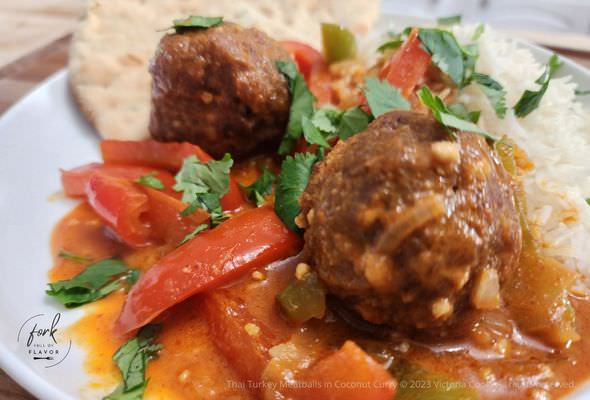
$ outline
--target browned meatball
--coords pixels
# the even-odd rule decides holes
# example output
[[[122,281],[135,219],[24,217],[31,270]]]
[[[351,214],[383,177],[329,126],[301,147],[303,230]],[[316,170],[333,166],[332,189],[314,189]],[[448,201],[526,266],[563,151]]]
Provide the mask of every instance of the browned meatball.
[[[166,35],[162,38],[150,68],[153,79],[152,88],[152,107],[150,125],[150,132],[153,138],[163,141],[188,141],[199,145],[217,158],[228,152],[235,157],[242,157],[267,144],[276,144],[283,135],[288,118],[290,103],[287,83],[275,65],[275,61],[289,59],[289,54],[277,42],[258,30],[245,28],[232,23],[223,23],[222,25],[204,30],[188,30],[182,33]]]
[[[460,133],[456,141],[431,117],[410,112],[391,112],[375,120],[365,131],[338,145],[314,171],[308,187],[301,198],[302,213],[297,222],[306,227],[305,250],[310,262],[331,292],[357,311],[369,322],[390,324],[403,332],[451,324],[465,308],[493,309],[500,306],[499,286],[516,264],[521,250],[521,232],[510,178],[483,138],[474,134]]]

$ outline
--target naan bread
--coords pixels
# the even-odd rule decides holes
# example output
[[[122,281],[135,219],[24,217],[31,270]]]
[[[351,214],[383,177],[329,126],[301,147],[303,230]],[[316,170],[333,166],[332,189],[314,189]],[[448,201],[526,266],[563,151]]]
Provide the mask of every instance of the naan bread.
[[[134,140],[147,139],[150,107],[151,78],[148,71],[149,62],[161,37],[165,34],[162,30],[170,26],[173,19],[182,18],[189,15],[224,16],[225,20],[259,28],[275,39],[292,39],[308,43],[317,48],[321,47],[320,22],[338,22],[359,34],[367,33],[378,16],[379,0],[185,0],[89,0],[86,15],[73,39],[69,65],[71,90],[82,111],[104,138]]]

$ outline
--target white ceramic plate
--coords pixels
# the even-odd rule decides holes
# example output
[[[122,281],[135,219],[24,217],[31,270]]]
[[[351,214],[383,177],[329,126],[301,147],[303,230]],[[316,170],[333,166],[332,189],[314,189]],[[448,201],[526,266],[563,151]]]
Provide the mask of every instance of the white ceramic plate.
[[[74,346],[59,365],[47,368],[61,360],[68,350],[70,341],[59,336],[61,329],[81,316],[82,310],[64,312],[45,296],[47,272],[51,265],[49,242],[52,227],[76,202],[64,199],[49,201],[50,195],[60,190],[59,169],[73,167],[99,159],[98,138],[80,114],[68,93],[66,71],[61,71],[50,78],[12,108],[0,119],[0,366],[21,385],[42,400],[71,400],[83,398],[92,398],[90,393],[81,391],[89,378],[84,372],[82,365],[84,354]],[[57,327],[57,345],[53,344],[49,336],[36,337],[32,346],[43,345],[39,350],[59,350],[58,354],[51,355],[55,360],[33,360],[26,343],[30,331],[37,323],[37,328],[50,328],[54,314],[63,312]],[[571,74],[581,87],[590,89],[590,71],[566,60],[566,64],[559,74]],[[549,51],[526,44],[543,63],[550,57]],[[575,399],[590,398],[589,390],[578,393]]]

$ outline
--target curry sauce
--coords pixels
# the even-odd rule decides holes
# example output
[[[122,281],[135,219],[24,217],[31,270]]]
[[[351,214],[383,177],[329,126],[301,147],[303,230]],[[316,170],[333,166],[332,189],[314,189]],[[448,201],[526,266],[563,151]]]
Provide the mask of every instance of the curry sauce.
[[[398,377],[400,399],[427,391],[434,381],[457,386],[471,393],[480,392],[480,398],[493,399],[544,398],[539,396],[559,397],[580,388],[590,374],[590,304],[587,299],[575,298],[573,303],[577,312],[577,327],[581,340],[562,350],[554,350],[514,330],[506,336],[505,349],[500,351],[493,346],[485,351],[471,340],[438,342],[425,340],[418,342],[390,336],[377,339],[344,323],[337,314],[329,312],[323,320],[310,321],[302,327],[286,327],[285,335],[292,335],[288,342],[308,353],[306,357],[315,359],[340,346],[345,339],[353,339],[378,359],[393,366],[402,362],[409,362],[439,376],[445,377],[443,381],[421,380],[422,375]],[[149,364],[147,374],[150,380],[146,395],[153,398],[180,399],[249,399],[261,396],[260,383],[243,381],[212,339],[203,310],[204,294],[192,298],[172,308],[159,318],[163,328],[158,340],[164,347],[158,358]],[[120,257],[134,267],[145,269],[169,251],[166,247],[152,247],[141,250],[131,250],[105,234],[104,224],[86,203],[77,207],[57,225],[52,238],[53,254],[64,249],[95,260],[110,257]],[[111,358],[115,351],[127,338],[116,335],[112,328],[124,301],[125,293],[118,292],[88,307],[87,314],[69,329],[76,343],[87,351],[85,367],[93,378],[90,388],[107,391],[118,382],[118,372]],[[278,266],[274,279],[272,267],[255,276],[247,275],[229,288],[236,296],[251,291],[264,299],[273,298],[275,290],[286,285],[294,270],[293,261]],[[56,257],[55,266],[49,273],[51,281],[70,278],[84,268],[76,262]],[[282,319],[277,309],[259,310],[267,306],[253,304],[254,313],[277,313],[273,318]],[[299,366],[278,360],[273,366],[284,371]],[[272,368],[266,368],[265,379],[274,380]],[[501,330],[496,323],[491,329]],[[481,326],[474,323],[471,328]],[[259,276],[267,279],[261,282]]]

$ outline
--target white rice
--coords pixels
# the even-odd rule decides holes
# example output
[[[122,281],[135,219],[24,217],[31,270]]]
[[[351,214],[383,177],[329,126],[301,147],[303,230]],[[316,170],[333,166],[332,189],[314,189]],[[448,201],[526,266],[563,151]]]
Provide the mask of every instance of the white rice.
[[[462,91],[458,99],[471,110],[481,110],[480,125],[486,130],[498,137],[506,135],[516,142],[526,153],[535,166],[534,170],[525,176],[524,181],[528,204],[529,218],[537,236],[541,240],[544,253],[555,257],[582,274],[590,285],[590,207],[584,199],[590,198],[590,111],[577,101],[574,91],[577,87],[570,77],[552,79],[538,109],[523,118],[517,118],[511,108],[519,99],[525,89],[538,90],[539,86],[533,82],[543,73],[545,65],[535,59],[532,53],[511,39],[505,37],[486,26],[484,32],[477,41],[479,48],[479,58],[476,65],[476,71],[487,74],[501,83],[507,92],[506,100],[509,109],[504,119],[499,119],[483,92],[473,84]],[[384,31],[398,31],[406,25],[389,24],[378,29],[363,40],[361,48],[367,49],[364,55],[369,64],[376,59],[374,49],[383,42]],[[474,43],[472,39],[476,26],[454,26],[452,30],[462,45]]]
[[[514,140],[526,153],[535,166],[534,170],[525,176],[524,181],[529,209],[529,218],[537,229],[545,253],[556,257],[580,272],[590,281],[590,208],[585,199],[590,197],[590,113],[575,98],[574,90],[578,86],[568,77],[552,80],[538,108],[524,118],[517,118],[510,109],[504,119],[497,118],[487,99],[478,87],[472,85],[464,90],[459,99],[471,110],[481,110],[480,126],[497,136],[506,135]],[[536,60],[530,52],[487,27],[478,41],[480,55],[476,67],[476,71],[488,74],[501,83],[507,92],[507,106],[511,108],[518,100],[525,89],[537,90],[539,86],[533,82],[543,73],[544,65]],[[475,27],[454,27],[455,34],[462,44],[470,43]]]

